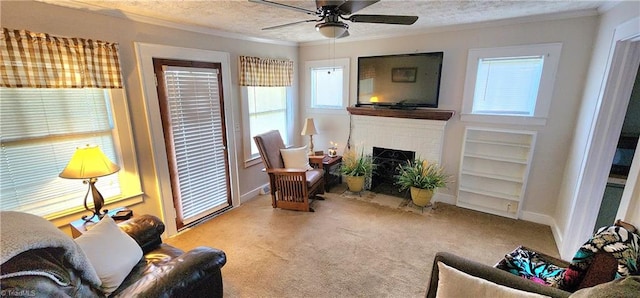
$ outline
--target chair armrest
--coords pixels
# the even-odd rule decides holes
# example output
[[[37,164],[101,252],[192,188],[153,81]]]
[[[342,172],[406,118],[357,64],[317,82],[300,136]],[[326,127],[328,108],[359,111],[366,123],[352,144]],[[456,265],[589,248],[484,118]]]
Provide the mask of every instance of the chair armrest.
[[[115,297],[222,297],[223,289],[221,269],[226,263],[226,256],[224,252],[217,249],[206,247],[198,247],[166,263],[158,266],[152,271],[142,276],[139,280],[132,284],[121,292],[117,293]]]
[[[323,167],[323,162],[324,156],[310,156],[309,158],[309,162],[311,166],[315,168],[322,169]]]
[[[497,284],[516,289],[548,296],[553,297],[568,297],[571,293],[559,289],[541,285],[512,274],[508,272],[483,264],[460,257],[450,253],[442,252],[438,252],[435,257],[433,263],[429,287],[426,296],[428,298],[436,297],[439,277],[438,262],[441,262],[447,265],[465,273]]]
[[[303,174],[307,171],[305,170],[296,169],[280,168],[275,168],[271,169],[267,169],[267,173],[272,174],[277,174],[275,175],[281,174],[285,175],[296,174]]]
[[[120,229],[122,230],[134,239],[142,249],[144,254],[145,254],[162,244],[161,235],[165,229],[164,223],[158,218],[152,215],[143,215],[141,216],[137,216],[124,222],[119,224]]]

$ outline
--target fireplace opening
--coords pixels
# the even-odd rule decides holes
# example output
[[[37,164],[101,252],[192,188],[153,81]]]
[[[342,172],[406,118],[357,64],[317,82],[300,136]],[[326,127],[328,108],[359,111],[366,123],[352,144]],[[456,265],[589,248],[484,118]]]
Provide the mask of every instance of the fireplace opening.
[[[408,198],[409,196],[408,192],[399,192],[398,187],[395,183],[395,177],[398,173],[398,166],[406,164],[409,160],[413,161],[415,157],[415,153],[416,152],[377,147],[373,147],[372,155],[377,165],[376,170],[372,175],[371,186],[371,191],[404,198]]]

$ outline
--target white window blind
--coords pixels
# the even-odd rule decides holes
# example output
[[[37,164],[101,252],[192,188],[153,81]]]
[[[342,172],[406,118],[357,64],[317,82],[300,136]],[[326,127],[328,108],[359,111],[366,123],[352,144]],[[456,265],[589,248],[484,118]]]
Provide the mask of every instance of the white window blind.
[[[478,114],[493,114],[533,116],[535,108],[544,62],[544,56],[537,56],[535,57],[491,58],[479,59],[472,112]]]
[[[168,100],[178,176],[182,209],[183,223],[188,224],[211,212],[228,206],[228,195],[226,171],[226,158],[223,137],[223,123],[218,82],[218,69],[167,66],[163,66]]]
[[[311,68],[311,92],[312,96],[311,101],[313,108],[343,108],[343,71],[342,67],[320,67],[320,68]]]
[[[259,153],[257,147],[253,141],[253,136],[272,130],[278,130],[286,144],[288,139],[287,132],[287,104],[286,87],[259,87],[247,86],[247,90],[250,133],[251,155],[256,157]]]
[[[67,164],[77,147],[87,144],[97,144],[112,162],[118,163],[112,134],[114,126],[109,105],[108,91],[101,89],[90,89],[0,88],[0,147],[0,209],[26,212],[41,216],[49,216],[82,205],[82,200],[88,187],[79,180],[58,178],[58,175]],[[118,196],[121,192],[117,174],[98,178],[96,185],[105,198]]]

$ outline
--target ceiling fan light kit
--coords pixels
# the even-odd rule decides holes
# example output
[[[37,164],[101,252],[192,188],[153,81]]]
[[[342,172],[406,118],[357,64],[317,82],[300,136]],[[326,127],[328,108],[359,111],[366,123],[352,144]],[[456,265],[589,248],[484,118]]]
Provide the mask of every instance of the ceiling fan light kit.
[[[340,22],[336,23],[320,23],[315,26],[317,31],[321,33],[324,36],[328,38],[339,38],[348,36],[348,30],[349,26],[346,23]]]
[[[361,0],[357,1],[337,0],[315,0],[317,10],[315,11],[286,4],[279,3],[267,0],[250,0],[248,1],[291,10],[318,17],[320,19],[299,21],[286,24],[263,28],[263,30],[270,30],[307,22],[319,22],[315,27],[317,31],[327,38],[340,38],[349,36],[349,26],[340,20],[350,21],[356,23],[372,23],[383,24],[410,25],[416,22],[418,18],[417,16],[389,15],[350,15],[357,11],[367,7],[380,1],[381,0]]]

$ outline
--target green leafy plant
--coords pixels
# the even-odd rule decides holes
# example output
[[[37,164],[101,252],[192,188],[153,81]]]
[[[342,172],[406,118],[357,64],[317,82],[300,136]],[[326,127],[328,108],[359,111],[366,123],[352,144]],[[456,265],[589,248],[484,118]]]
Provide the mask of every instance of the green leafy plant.
[[[434,190],[438,188],[445,187],[449,181],[450,176],[445,173],[442,167],[441,167],[436,163],[429,163],[428,161],[418,158],[413,161],[407,161],[409,163],[397,166],[399,174],[395,176],[396,180],[396,185],[400,186],[400,191],[413,187],[424,189]]]
[[[353,150],[349,150],[344,153],[342,160],[342,164],[340,170],[343,175],[350,176],[368,176],[372,174],[376,166],[373,159],[372,155],[365,155],[362,151],[359,155]]]

